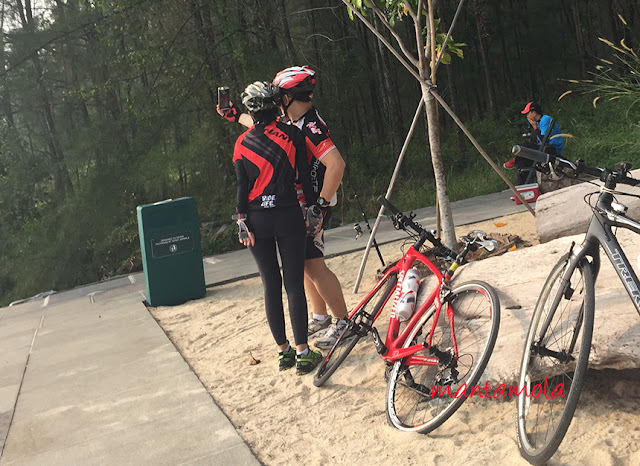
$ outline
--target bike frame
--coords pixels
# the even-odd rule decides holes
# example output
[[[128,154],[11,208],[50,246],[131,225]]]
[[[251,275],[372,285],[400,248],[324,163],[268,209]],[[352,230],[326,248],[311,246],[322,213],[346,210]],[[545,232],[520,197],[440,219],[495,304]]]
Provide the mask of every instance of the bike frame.
[[[600,266],[599,250],[601,246],[618,275],[631,299],[637,312],[640,314],[640,283],[636,274],[612,230],[612,227],[624,228],[640,235],[640,223],[628,218],[623,214],[616,212],[612,209],[613,195],[609,190],[604,189],[599,196],[598,201],[589,225],[585,239],[581,245],[572,245],[567,265],[563,273],[562,281],[567,284],[571,274],[579,262],[588,256],[591,257],[595,284]],[[542,328],[541,335],[545,335],[553,315],[548,315]],[[557,293],[551,306],[556,306],[564,293]],[[578,338],[576,333],[574,340]]]
[[[393,293],[394,297],[389,324],[384,344],[388,350],[382,357],[385,362],[392,363],[399,359],[407,358],[407,365],[426,365],[437,366],[440,360],[436,357],[415,356],[415,353],[430,347],[435,328],[442,308],[444,291],[448,291],[448,280],[431,261],[412,246],[411,246],[401,259],[388,269],[373,289],[355,309],[350,316],[350,319],[361,308],[363,303],[373,294],[377,292],[390,275],[396,273],[398,277],[393,291],[386,296],[383,304],[372,319],[375,323]],[[400,333],[400,322],[396,314],[396,310],[404,277],[417,259],[427,266],[438,280],[438,286],[436,286],[422,305],[416,309],[403,330]],[[427,346],[420,344],[402,347],[413,329],[420,322],[426,321],[435,312],[431,331],[428,338],[425,342]],[[454,355],[458,357],[458,351],[454,326],[453,311],[449,305],[447,312],[453,343]]]

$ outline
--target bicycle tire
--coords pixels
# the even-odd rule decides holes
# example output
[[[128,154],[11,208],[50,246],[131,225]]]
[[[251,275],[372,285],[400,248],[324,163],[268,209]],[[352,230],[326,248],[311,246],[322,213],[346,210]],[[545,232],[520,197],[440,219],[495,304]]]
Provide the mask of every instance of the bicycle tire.
[[[487,364],[494,347],[498,332],[500,319],[500,304],[495,290],[488,284],[478,281],[472,281],[456,286],[444,300],[432,340],[432,346],[449,351],[452,358],[447,364],[442,362],[437,366],[416,365],[406,366],[406,358],[394,363],[388,383],[387,402],[387,420],[393,426],[401,430],[427,434],[441,425],[460,407],[466,398],[465,396],[453,397],[459,388],[472,386],[477,383]],[[425,335],[425,341],[432,327],[432,316],[417,324],[405,342],[404,347],[411,346],[418,335]],[[445,305],[453,307],[455,335],[458,346],[458,357],[453,356],[451,331]],[[449,395],[439,396],[433,389],[438,386],[444,391],[448,388]],[[430,357],[429,348],[416,354]],[[458,374],[452,372],[459,369]]]
[[[570,287],[562,290],[560,301],[553,307],[553,301],[560,291],[560,281],[570,255],[566,253],[553,268],[544,285],[534,311],[524,348],[518,387],[532,389],[518,393],[516,421],[518,444],[521,455],[531,464],[542,464],[549,460],[557,450],[565,436],[576,409],[588,363],[593,329],[595,300],[592,267],[585,257],[570,272]],[[540,341],[540,332],[549,314],[549,324],[544,343]],[[559,386],[563,394],[565,382],[570,384],[566,397],[557,395],[553,397],[554,392]],[[544,387],[535,398],[531,395],[537,384]],[[538,430],[538,419],[542,424]],[[540,354],[541,350],[549,354]],[[576,299],[576,291],[580,292]]]
[[[376,293],[374,293],[366,300],[360,303],[350,316],[349,321],[345,329],[339,337],[334,345],[329,351],[315,373],[313,382],[316,387],[320,387],[325,383],[344,361],[361,338],[369,333],[370,329],[362,331],[362,326],[358,325],[365,313],[373,317],[377,315],[382,307],[390,301],[397,282],[397,274],[392,273],[385,280],[378,289]],[[368,307],[372,302],[376,302],[372,310],[368,313]],[[354,332],[357,326],[358,333]]]

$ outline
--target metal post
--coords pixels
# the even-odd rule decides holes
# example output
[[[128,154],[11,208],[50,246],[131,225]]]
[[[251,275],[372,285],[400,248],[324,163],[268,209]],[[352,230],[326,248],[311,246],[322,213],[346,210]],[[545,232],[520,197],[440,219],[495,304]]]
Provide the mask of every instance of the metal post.
[[[420,115],[423,109],[424,104],[424,100],[421,98],[411,125],[397,161],[394,171],[392,175],[388,189],[385,196],[388,200],[390,198],[396,178],[415,128]],[[370,250],[375,238],[380,221],[384,215],[384,206],[381,207],[372,230],[364,253],[359,272],[354,285],[353,293],[357,293],[364,271],[364,269]]]

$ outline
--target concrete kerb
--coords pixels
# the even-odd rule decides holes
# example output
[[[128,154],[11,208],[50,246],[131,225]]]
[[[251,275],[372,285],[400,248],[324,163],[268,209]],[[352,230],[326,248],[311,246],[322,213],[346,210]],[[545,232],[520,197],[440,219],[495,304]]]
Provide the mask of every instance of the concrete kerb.
[[[493,219],[516,213],[526,212],[526,207],[522,205],[517,205],[509,199],[511,194],[510,189],[499,192],[453,202],[452,207],[455,227],[461,227],[465,225],[476,223]],[[346,241],[356,241],[345,237],[353,238],[353,224],[349,224],[325,231],[325,241],[327,248],[333,252],[324,255],[325,259],[329,259],[343,255],[366,250],[366,236],[362,237],[362,242],[357,246],[346,245]],[[376,241],[379,246],[402,240],[408,237],[405,232],[394,230],[390,223],[383,221],[378,232]],[[416,214],[415,221],[421,224],[427,229],[435,228],[436,218],[435,206],[412,210]],[[208,289],[252,278],[258,277],[259,273],[257,271],[218,280],[211,280],[205,285]],[[245,249],[249,261],[249,251]],[[370,260],[376,260],[375,257],[370,256]],[[371,224],[375,219],[369,219]],[[214,257],[224,257],[224,254]],[[347,231],[350,235],[344,235]]]

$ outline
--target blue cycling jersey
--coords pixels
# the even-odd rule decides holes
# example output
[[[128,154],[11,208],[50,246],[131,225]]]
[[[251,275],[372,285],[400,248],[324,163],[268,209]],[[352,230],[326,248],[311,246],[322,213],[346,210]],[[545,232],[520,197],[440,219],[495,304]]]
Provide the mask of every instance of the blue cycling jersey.
[[[551,134],[548,140],[548,144],[554,147],[558,155],[562,154],[563,146],[563,137],[553,137],[554,135],[561,134],[561,131],[558,124],[555,123],[551,132]],[[542,138],[546,135],[550,125],[552,118],[547,115],[543,115],[538,123],[538,127],[540,131],[540,137],[539,135],[540,143]]]

